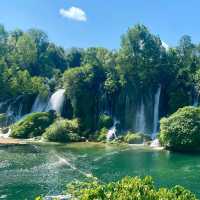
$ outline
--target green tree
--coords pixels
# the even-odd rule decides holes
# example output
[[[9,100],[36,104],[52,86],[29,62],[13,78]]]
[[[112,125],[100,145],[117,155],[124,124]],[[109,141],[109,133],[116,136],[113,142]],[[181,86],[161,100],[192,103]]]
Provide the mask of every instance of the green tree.
[[[29,35],[25,34],[23,36],[19,37],[19,38],[16,44],[16,56],[18,60],[17,60],[19,65],[24,69],[29,69],[27,70],[31,71],[31,66],[35,63],[37,55],[37,51],[35,42],[33,41]]]

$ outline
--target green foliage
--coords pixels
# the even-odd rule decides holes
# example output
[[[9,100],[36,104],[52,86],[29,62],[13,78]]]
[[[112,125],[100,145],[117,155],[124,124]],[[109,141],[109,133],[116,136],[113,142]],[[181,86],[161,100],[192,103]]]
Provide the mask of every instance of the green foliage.
[[[16,57],[17,61],[21,67],[25,69],[29,69],[34,62],[36,61],[37,51],[36,46],[34,42],[31,37],[27,34],[25,34],[19,38],[16,44],[15,59]]]
[[[126,143],[133,144],[139,144],[143,143],[143,137],[139,134],[135,133],[137,134],[134,134],[130,132],[128,132],[124,138],[124,140]]]
[[[180,40],[179,45],[175,48],[163,49],[162,42],[158,36],[152,34],[144,25],[138,24],[127,31],[122,37],[121,46],[119,51],[110,51],[104,48],[96,48],[92,47],[86,49],[74,48],[66,50],[49,41],[47,34],[40,30],[36,29],[31,29],[25,32],[19,29],[9,32],[5,30],[4,26],[0,25],[0,101],[10,100],[22,95],[38,96],[36,95],[46,96],[57,88],[65,86],[68,104],[70,108],[70,118],[80,118],[81,132],[90,135],[100,128],[104,128],[99,119],[100,114],[106,110],[118,118],[121,123],[121,127],[125,129],[132,129],[130,121],[133,116],[129,115],[127,111],[137,100],[138,97],[149,98],[160,84],[162,87],[161,99],[162,109],[159,114],[166,115],[173,113],[179,108],[188,105],[192,105],[194,99],[200,92],[200,71],[200,46],[192,43],[190,36],[183,36]]]
[[[192,107],[188,107],[180,108],[179,110],[167,118],[163,118],[160,122],[161,125],[160,130],[160,134],[159,139],[162,145],[170,149],[175,150],[182,151],[186,151],[199,150],[200,148],[199,143],[200,145],[200,122],[199,124],[200,118],[200,108],[196,108]]]
[[[103,70],[99,67],[86,66],[84,67],[75,68],[65,71],[64,76],[64,80],[66,91],[66,93],[72,104],[73,110],[73,115],[75,118],[79,118],[83,130],[95,130],[96,127],[98,122],[98,105],[100,98],[100,90],[101,84],[105,78]]]
[[[101,142],[102,141],[106,141],[107,137],[108,129],[104,127],[105,128],[103,128],[99,131],[97,131],[97,141]]]
[[[32,113],[26,116],[22,119],[14,124],[11,128],[11,137],[18,138],[30,138],[38,136],[41,136],[42,134],[49,125],[53,122],[56,117],[55,113],[52,111],[48,112],[44,112]]]
[[[123,35],[122,40],[121,47],[118,58],[120,65],[118,69],[122,79],[123,79],[134,87],[140,88],[144,88],[149,87],[149,85],[155,84],[159,79],[159,71],[162,66],[162,62],[161,58],[164,53],[161,42],[159,38],[151,34],[145,26],[141,25],[136,25],[134,28],[130,28],[127,33]]]
[[[58,142],[77,142],[81,140],[80,136],[78,136],[79,130],[79,123],[77,119],[70,120],[62,119],[58,119],[52,124],[48,127],[43,135],[44,138],[49,141]]]
[[[126,134],[126,135],[123,136],[123,140],[125,143],[132,144],[140,144],[144,142],[152,140],[150,139],[152,138],[148,135],[146,135],[142,133],[134,133],[130,131],[129,130]]]
[[[77,67],[81,66],[81,62],[83,55],[84,52],[83,49],[76,48],[73,48],[69,49],[66,53],[66,55],[67,53],[66,58],[68,65],[69,68]]]
[[[130,177],[126,177],[121,180],[116,182],[111,182],[107,184],[103,184],[95,181],[87,183],[72,183],[67,186],[67,193],[72,194],[73,198],[71,199],[89,200],[93,200],[97,199],[102,200],[106,199],[113,200],[127,200],[129,199],[140,200],[189,200],[187,199],[194,200],[198,200],[193,193],[184,188],[180,186],[176,186],[170,189],[166,188],[162,188],[158,189],[155,187],[151,177],[146,177],[143,179],[136,177],[134,178]]]
[[[200,93],[200,69],[198,70],[197,70],[194,76],[195,86],[195,87],[197,91],[199,95]]]
[[[113,120],[111,116],[110,118],[110,116],[105,114],[101,114],[99,117],[99,122],[98,126],[100,129],[105,127],[105,128],[109,129],[113,124]]]

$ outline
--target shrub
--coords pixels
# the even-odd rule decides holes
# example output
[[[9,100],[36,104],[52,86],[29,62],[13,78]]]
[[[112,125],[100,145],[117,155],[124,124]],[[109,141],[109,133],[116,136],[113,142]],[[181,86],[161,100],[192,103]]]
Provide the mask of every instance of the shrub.
[[[99,129],[105,128],[110,129],[108,128],[112,127],[113,123],[113,119],[108,115],[104,114],[101,114],[99,117]]]
[[[197,200],[194,194],[180,186],[176,186],[170,189],[164,188],[156,189],[153,182],[151,177],[146,177],[143,179],[136,177],[134,178],[130,177],[126,177],[121,180],[116,182],[112,182],[107,184],[103,184],[96,181],[87,183],[72,183],[67,186],[67,193],[71,194],[74,197],[71,199],[90,200],[100,199],[119,200],[126,200],[130,199],[141,200],[192,200]]]
[[[129,131],[127,133],[123,138],[124,138],[124,142],[128,143],[129,144],[138,144],[143,143],[143,138],[142,134],[137,133],[133,133]]]
[[[200,148],[200,108],[197,108],[189,106],[187,107],[181,108],[176,112],[169,117],[167,118],[163,118],[160,123],[161,124],[160,131],[159,139],[161,144],[162,145],[172,150],[183,151],[199,150]]]
[[[44,139],[49,140],[47,141],[62,142],[75,142],[80,141],[81,138],[80,137],[77,133],[79,132],[79,124],[77,119],[72,120],[60,119],[56,121],[55,121],[52,125],[48,127],[43,135]]]
[[[108,132],[108,129],[106,128],[102,128],[97,134],[97,141],[100,141],[98,142],[102,141],[106,141]]]
[[[14,124],[11,128],[11,136],[15,138],[29,138],[38,136],[42,135],[42,134],[47,127],[52,123],[56,117],[55,113],[54,111],[50,111],[48,112],[44,112],[32,113],[26,116],[22,119]]]

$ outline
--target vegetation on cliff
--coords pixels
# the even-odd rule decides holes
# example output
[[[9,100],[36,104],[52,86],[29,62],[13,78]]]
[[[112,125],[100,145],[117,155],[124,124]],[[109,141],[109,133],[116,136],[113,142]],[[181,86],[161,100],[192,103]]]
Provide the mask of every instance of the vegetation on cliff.
[[[53,122],[56,117],[56,115],[54,111],[51,111],[49,112],[33,113],[26,116],[22,119],[14,124],[15,125],[11,126],[11,136],[15,138],[30,138],[38,136],[41,136],[47,127]]]
[[[192,105],[200,90],[200,71],[200,49],[198,44],[194,44],[189,36],[183,36],[180,40],[178,46],[173,48],[164,48],[161,39],[157,36],[151,33],[144,25],[139,24],[134,27],[129,29],[122,37],[120,50],[111,51],[104,48],[99,48],[93,47],[85,49],[74,48],[69,50],[65,50],[49,41],[48,37],[43,31],[35,29],[31,29],[25,32],[19,29],[9,32],[5,30],[4,26],[0,25],[0,102],[10,102],[0,108],[0,113],[6,113],[11,102],[22,96],[26,96],[30,97],[26,103],[27,108],[23,114],[29,113],[35,97],[39,94],[42,96],[47,96],[58,88],[65,88],[66,101],[64,107],[63,117],[71,120],[75,118],[79,120],[80,130],[81,136],[90,137],[95,137],[94,135],[97,131],[109,129],[111,124],[110,116],[120,121],[120,129],[125,131],[129,130],[134,131],[134,123],[136,112],[142,101],[144,103],[146,118],[145,131],[149,132],[153,130],[152,123],[152,117],[147,113],[153,113],[154,99],[154,95],[159,86],[162,86],[160,101],[159,117],[166,116],[174,112],[179,108],[185,106]],[[29,137],[31,135],[23,133],[23,137]],[[17,136],[15,129],[12,136]],[[15,107],[20,106],[16,103]]]
[[[79,123],[77,119],[71,120],[62,119],[58,119],[46,129],[43,135],[44,139],[49,140],[47,141],[58,142],[76,142],[81,141],[81,139],[79,135]]]
[[[167,148],[172,150],[185,151],[200,150],[200,131],[199,133],[200,127],[200,108],[197,108],[189,106],[190,107],[186,107],[178,109],[179,110],[167,118],[163,118],[160,123],[161,124],[160,128],[160,132],[159,139],[161,144]]]

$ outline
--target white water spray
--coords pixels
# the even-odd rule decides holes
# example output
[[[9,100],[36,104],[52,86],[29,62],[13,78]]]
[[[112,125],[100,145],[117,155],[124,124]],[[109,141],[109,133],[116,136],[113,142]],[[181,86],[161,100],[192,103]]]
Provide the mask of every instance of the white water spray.
[[[146,122],[145,121],[145,116],[144,103],[142,98],[141,103],[141,104],[139,108],[137,109],[136,114],[136,121],[135,125],[136,123],[135,129],[136,131],[141,133],[145,133]]]
[[[88,178],[97,179],[97,178],[92,175],[93,174],[87,173],[85,172],[77,168],[77,167],[70,163],[70,160],[69,160],[65,158],[60,156],[61,155],[56,154],[55,155],[58,159],[59,160],[55,163],[53,164],[58,167],[65,166],[65,165],[72,169],[72,170],[76,171],[84,176]]]
[[[7,133],[2,133],[0,129],[0,138],[2,138],[6,139],[10,137],[11,133],[11,128],[9,128]]]
[[[117,128],[116,127],[119,122],[120,121],[114,120],[114,124],[113,125],[109,130],[107,134],[107,139],[106,137],[107,141],[113,140],[111,139],[116,139],[117,138],[116,134]]]
[[[161,85],[159,85],[158,89],[155,95],[155,99],[154,108],[153,128],[152,139],[155,139],[158,131],[159,114],[159,109],[160,99],[161,89]]]
[[[46,111],[53,110],[54,110],[58,113],[61,113],[62,111],[63,105],[65,98],[65,94],[64,96],[65,90],[63,89],[59,89],[54,93],[53,93],[49,100],[48,105],[46,109]]]

